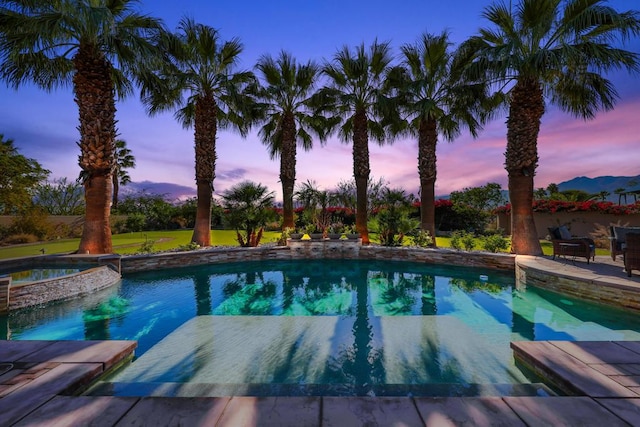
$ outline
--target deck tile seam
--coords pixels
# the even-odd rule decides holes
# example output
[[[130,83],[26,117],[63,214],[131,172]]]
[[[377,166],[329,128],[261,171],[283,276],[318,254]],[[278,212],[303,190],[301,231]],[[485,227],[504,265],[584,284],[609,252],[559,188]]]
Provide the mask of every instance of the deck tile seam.
[[[114,427],[121,423],[126,417],[138,404],[141,400],[141,397],[134,397],[135,401],[113,424]],[[89,396],[92,397],[98,397],[96,396]]]
[[[621,347],[627,350],[639,355],[639,360],[640,358],[640,352],[634,350],[633,346],[631,346],[625,345],[625,342],[623,341],[612,341],[612,342]]]
[[[511,411],[515,414],[517,418],[521,420],[524,425],[532,427],[536,427],[534,426],[532,426],[526,422],[526,421],[515,408],[510,405],[508,399],[504,399],[504,397],[501,397],[501,399]]]
[[[234,396],[230,396],[230,398],[226,399],[226,403],[219,416],[217,420],[216,419],[215,427],[219,426],[224,417],[225,413],[226,413],[227,409],[231,403],[232,399],[233,401]]]
[[[618,397],[608,398],[610,397],[600,398],[591,398],[590,396],[590,399],[602,408],[613,415],[621,421],[622,423],[630,426],[633,427],[633,425],[629,423],[624,419],[622,418],[612,410],[599,401],[601,400],[599,399],[608,399],[612,400],[617,399],[627,399],[629,398]]]
[[[414,408],[415,409],[417,413],[419,418],[424,426],[427,426],[427,423],[418,407],[415,397],[412,397],[410,398]]]

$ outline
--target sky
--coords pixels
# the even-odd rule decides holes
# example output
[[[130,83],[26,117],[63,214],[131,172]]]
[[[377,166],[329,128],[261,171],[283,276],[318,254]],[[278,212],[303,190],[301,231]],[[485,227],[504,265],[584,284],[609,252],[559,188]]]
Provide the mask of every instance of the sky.
[[[139,3],[139,11],[162,19],[174,31],[181,17],[187,16],[218,29],[224,41],[237,36],[244,45],[239,70],[252,70],[259,57],[264,54],[275,56],[282,50],[290,52],[299,62],[331,60],[335,52],[343,46],[369,45],[375,40],[390,42],[397,57],[400,45],[413,42],[424,32],[439,33],[447,29],[455,46],[489,24],[481,16],[482,10],[492,2],[485,0],[406,0],[395,2],[376,0],[273,0],[269,1],[205,0],[146,0]],[[621,95],[613,111],[599,113],[595,119],[585,122],[547,105],[538,141],[539,163],[535,180],[535,188],[562,182],[578,176],[640,176],[640,76],[621,71],[608,75]],[[13,140],[22,154],[35,159],[52,172],[51,178],[78,178],[78,112],[70,86],[48,93],[28,84],[15,90],[0,82],[0,134]],[[177,197],[195,196],[193,129],[183,129],[168,112],[150,118],[135,95],[117,102],[118,130],[135,157],[137,166],[129,172],[136,188]],[[506,113],[486,125],[476,140],[464,133],[452,143],[441,141],[438,146],[436,195],[445,195],[456,190],[497,182],[507,189],[507,174],[503,167],[506,142]],[[244,139],[230,131],[219,131],[217,141],[218,158],[214,186],[216,195],[243,180],[259,182],[275,192],[277,201],[282,199],[279,179],[279,160],[271,160],[255,130]],[[311,152],[297,151],[297,183],[314,180],[320,188],[330,190],[339,182],[351,179],[353,170],[351,145],[343,144],[334,136],[323,147],[317,142]],[[371,177],[384,179],[391,188],[401,188],[418,195],[417,141],[405,137],[382,147],[370,141]],[[608,3],[618,10],[627,10],[639,3],[628,0],[612,0]],[[640,39],[633,39],[625,47],[640,53]]]

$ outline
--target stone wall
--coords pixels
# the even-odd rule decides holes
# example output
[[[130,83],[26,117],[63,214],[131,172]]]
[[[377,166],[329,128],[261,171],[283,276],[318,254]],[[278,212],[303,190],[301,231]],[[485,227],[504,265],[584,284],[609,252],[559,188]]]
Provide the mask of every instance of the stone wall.
[[[640,226],[640,214],[622,215],[603,214],[596,212],[560,212],[552,213],[534,212],[534,220],[539,239],[544,239],[548,234],[548,228],[566,224],[574,236],[588,236],[596,230],[596,223],[605,226],[618,223],[622,225],[635,226]],[[497,222],[498,227],[509,232],[511,231],[510,215],[506,214],[499,214]]]
[[[9,308],[9,302],[10,298],[9,291],[11,284],[11,277],[0,277],[0,314],[8,312]]]
[[[560,273],[533,268],[526,263],[526,258],[516,257],[516,287],[534,286],[577,298],[622,308],[640,311],[640,294],[637,287],[614,283],[610,281],[602,282],[596,279],[590,279],[566,276]]]
[[[513,271],[515,256],[508,254],[495,254],[483,252],[462,252],[446,249],[432,249],[401,247],[361,246],[359,241],[337,240],[324,240],[320,241],[303,240],[299,241],[289,241],[289,247],[273,246],[263,246],[255,248],[225,247],[210,248],[191,251],[131,256],[122,258],[122,273],[216,263],[270,260],[315,259],[329,258],[336,259],[374,259],[398,261],[410,261],[434,264],[479,267],[508,271]]]
[[[9,290],[10,297],[9,304],[9,310],[14,310],[27,307],[39,305],[54,301],[64,300],[90,294],[114,285],[120,281],[120,275],[112,268],[108,266],[101,266],[73,274],[52,279],[16,285],[12,285]]]

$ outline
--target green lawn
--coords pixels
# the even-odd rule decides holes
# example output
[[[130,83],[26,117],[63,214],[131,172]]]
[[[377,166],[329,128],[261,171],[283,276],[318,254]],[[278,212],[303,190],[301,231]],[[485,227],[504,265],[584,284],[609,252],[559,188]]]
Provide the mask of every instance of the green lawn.
[[[153,251],[164,251],[188,245],[192,235],[192,230],[172,230],[170,231],[156,231],[119,234],[113,235],[112,240],[114,252],[121,254],[133,254],[139,251],[144,243],[148,241],[153,241]],[[58,241],[0,247],[0,259],[40,255],[43,248],[46,254],[54,254],[69,253],[78,249],[80,238],[68,239]],[[229,230],[213,230],[211,234],[212,244],[223,246],[239,246],[235,238],[235,231]],[[265,232],[262,239],[262,243],[276,241],[280,233],[275,232]]]
[[[171,231],[156,231],[119,234],[113,235],[113,242],[114,252],[125,255],[139,252],[143,244],[148,241],[154,241],[152,251],[164,251],[188,245],[192,235],[192,230],[173,230]],[[0,259],[40,255],[43,248],[46,254],[56,254],[69,253],[77,250],[80,238],[48,242],[0,247]],[[234,230],[213,230],[211,234],[212,244],[216,246],[238,246]],[[262,243],[274,242],[279,238],[280,232],[265,232],[262,239]],[[446,237],[437,237],[438,247],[447,248],[451,247],[451,239]],[[544,255],[552,255],[552,243],[542,239],[541,243]],[[606,255],[610,252],[605,249],[596,249],[596,255]],[[376,243],[376,236],[372,234],[372,241]],[[409,244],[408,240],[405,244]]]

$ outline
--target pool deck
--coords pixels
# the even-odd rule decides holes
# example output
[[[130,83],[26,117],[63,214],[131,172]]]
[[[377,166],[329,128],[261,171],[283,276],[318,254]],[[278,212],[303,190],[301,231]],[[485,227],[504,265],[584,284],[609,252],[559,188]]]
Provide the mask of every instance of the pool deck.
[[[143,425],[234,426],[352,426],[365,425],[422,426],[557,425],[604,426],[640,425],[640,342],[578,342],[544,341],[511,343],[516,359],[536,371],[569,396],[546,397],[307,397],[201,397],[197,398],[78,396],[89,384],[109,370],[129,360],[137,343],[128,341],[1,341],[0,346],[0,426],[59,426],[95,425],[106,426]],[[525,261],[547,271],[595,280],[605,286],[622,286],[640,289],[640,277],[627,278],[620,261],[614,262],[609,257],[597,257],[596,263],[531,257]]]

